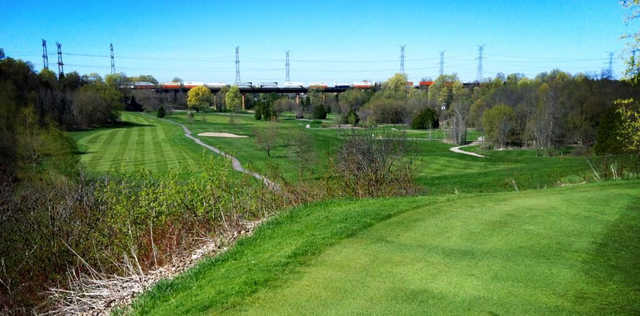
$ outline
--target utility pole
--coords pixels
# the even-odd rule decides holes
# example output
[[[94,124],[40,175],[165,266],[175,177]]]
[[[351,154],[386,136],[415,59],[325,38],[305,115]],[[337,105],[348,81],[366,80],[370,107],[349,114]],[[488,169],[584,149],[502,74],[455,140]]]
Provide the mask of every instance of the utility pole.
[[[110,43],[110,51],[111,69],[111,74],[115,74],[116,70],[115,66],[114,53],[113,45],[114,44]]]
[[[46,41],[45,39],[42,39],[42,51],[43,65],[43,69],[48,69],[48,55]]]
[[[239,46],[236,46],[235,51],[235,65],[236,69],[235,80],[235,84],[237,85],[239,84],[241,80],[240,73],[240,67],[239,50]]]
[[[63,77],[64,75],[62,55],[62,44],[56,41],[58,60],[58,73],[59,77]]]
[[[285,82],[289,82],[290,80],[290,59],[289,61],[290,51],[288,50],[287,49],[286,54],[285,69],[286,67],[285,76]]]
[[[440,76],[444,75],[444,57],[445,51],[441,51],[440,54],[440,65],[439,72]]]
[[[478,46],[478,56],[477,58],[478,62],[477,82],[481,82],[483,79],[483,63],[482,65],[483,59],[483,54],[484,44]]]
[[[399,48],[401,48],[400,65],[400,73],[404,74],[405,72],[405,46],[407,45],[403,45]]]

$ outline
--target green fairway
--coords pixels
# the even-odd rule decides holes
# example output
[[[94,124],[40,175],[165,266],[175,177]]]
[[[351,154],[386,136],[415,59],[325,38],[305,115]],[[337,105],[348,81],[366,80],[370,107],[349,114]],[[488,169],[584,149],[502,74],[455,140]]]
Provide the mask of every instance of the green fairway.
[[[304,167],[303,179],[318,179],[326,174],[328,168],[347,131],[329,128],[304,128],[309,121],[296,120],[286,116],[276,123],[257,121],[249,114],[235,114],[234,123],[230,123],[228,114],[211,113],[197,114],[194,121],[188,120],[184,111],[169,115],[169,119],[186,125],[196,135],[202,132],[226,132],[249,136],[244,138],[199,137],[202,141],[237,157],[247,168],[274,178],[281,177],[291,182],[301,181],[300,169]],[[509,191],[541,188],[559,185],[565,177],[572,176],[588,180],[593,174],[584,158],[571,156],[555,157],[538,157],[534,150],[490,151],[485,159],[467,156],[449,151],[450,145],[439,141],[415,140],[412,158],[414,162],[416,181],[430,194]],[[71,133],[82,150],[81,161],[88,171],[98,174],[109,172],[131,172],[142,168],[157,172],[172,170],[185,174],[200,170],[214,154],[205,150],[183,135],[182,129],[178,126],[142,113],[122,112],[123,125],[116,127]],[[256,131],[265,128],[273,123],[279,132],[270,158],[255,142]],[[312,144],[310,159],[300,161],[293,155],[290,140],[295,133],[302,133],[308,136]],[[413,139],[425,138],[427,132],[407,129],[408,136]],[[377,132],[397,127],[382,126],[373,130]]]
[[[90,172],[101,174],[107,172],[129,172],[141,169],[145,169],[155,172],[165,172],[171,169],[177,170],[181,173],[188,173],[202,169],[203,164],[212,156],[184,136],[181,128],[175,125],[141,113],[127,112],[121,112],[121,118],[124,124],[115,128],[104,128],[90,131],[72,132],[71,134],[76,140],[82,153],[81,161]]]
[[[512,191],[516,187],[520,190],[541,188],[559,185],[564,177],[575,176],[587,180],[592,176],[592,172],[584,158],[574,156],[552,157],[537,157],[535,150],[492,151],[487,154],[487,158],[482,159],[451,152],[449,148],[453,146],[439,141],[413,140],[415,151],[412,157],[414,161],[416,180],[431,194]],[[313,179],[325,175],[330,159],[341,144],[346,131],[328,128],[304,128],[309,122],[285,117],[276,123],[257,121],[250,115],[235,115],[235,124],[229,124],[229,115],[220,113],[197,114],[194,121],[187,120],[186,113],[174,113],[168,118],[186,125],[196,135],[202,132],[225,132],[250,136],[245,138],[198,137],[204,142],[233,155],[252,170],[268,175],[275,173],[292,182],[299,180],[299,168],[302,163],[312,172],[304,177]],[[310,161],[298,162],[291,153],[291,146],[288,142],[294,132],[305,133],[310,137],[315,158]],[[278,139],[270,157],[255,142],[256,130],[263,129],[269,124],[276,124],[278,131]],[[405,130],[410,138],[428,139],[426,131]],[[373,130],[376,132],[396,127],[382,126]],[[480,135],[473,131],[468,134],[476,138]],[[434,132],[442,135],[442,130]]]
[[[585,185],[521,192],[329,202],[294,209],[263,225],[252,237],[242,240],[228,253],[206,261],[173,281],[164,281],[135,301],[134,313],[156,315],[237,313],[260,314],[477,314],[487,315],[513,314],[638,314],[640,310],[640,184],[636,181]]]

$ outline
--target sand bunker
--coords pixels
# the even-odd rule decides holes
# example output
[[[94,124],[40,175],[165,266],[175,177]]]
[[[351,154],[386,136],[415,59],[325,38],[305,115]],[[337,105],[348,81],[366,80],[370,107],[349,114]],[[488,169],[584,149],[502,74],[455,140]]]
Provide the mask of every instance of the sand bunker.
[[[235,138],[245,138],[249,136],[244,135],[238,135],[230,133],[210,132],[205,132],[203,133],[199,133],[198,136],[216,137]]]

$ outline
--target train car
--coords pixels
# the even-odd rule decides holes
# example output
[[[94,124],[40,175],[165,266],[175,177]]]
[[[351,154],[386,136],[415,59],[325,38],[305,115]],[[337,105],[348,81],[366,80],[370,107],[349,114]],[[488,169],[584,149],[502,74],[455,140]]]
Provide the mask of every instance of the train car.
[[[167,82],[161,84],[160,87],[164,89],[180,89],[182,86],[183,85],[179,82]]]
[[[364,80],[365,81],[358,82],[354,82],[351,87],[363,89],[373,88],[374,84],[371,82]]]
[[[419,87],[427,88],[434,84],[434,81],[420,81],[419,83]]]
[[[135,89],[152,89],[156,88],[156,85],[154,83],[150,82],[135,82],[132,84],[132,88]]]
[[[352,84],[348,83],[334,83],[334,87],[338,89],[347,89],[352,87]]]
[[[325,89],[329,87],[326,83],[320,82],[313,82],[315,83],[310,83],[308,87],[310,89]]]
[[[280,88],[300,88],[304,87],[304,83],[300,82],[285,82],[280,85]]]
[[[221,88],[227,86],[227,84],[225,83],[217,82],[213,82],[211,83],[205,83],[205,86],[209,88]]]
[[[278,87],[278,83],[276,82],[261,82],[259,85],[260,88],[276,88]]]
[[[240,88],[252,88],[257,86],[254,86],[252,82],[241,82],[236,85]]]
[[[186,88],[189,89],[200,86],[204,86],[205,84],[202,82],[193,82],[190,81],[186,82],[182,85]]]

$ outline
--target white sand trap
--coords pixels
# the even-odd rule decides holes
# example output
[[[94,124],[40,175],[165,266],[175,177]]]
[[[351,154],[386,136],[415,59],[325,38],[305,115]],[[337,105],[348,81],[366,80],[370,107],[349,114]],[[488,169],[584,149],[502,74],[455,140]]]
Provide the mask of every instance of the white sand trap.
[[[204,133],[199,133],[198,136],[215,137],[235,138],[245,138],[249,136],[244,135],[239,135],[230,133],[210,132],[202,132]]]

